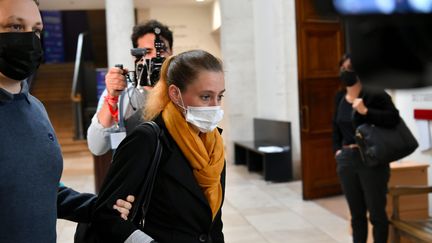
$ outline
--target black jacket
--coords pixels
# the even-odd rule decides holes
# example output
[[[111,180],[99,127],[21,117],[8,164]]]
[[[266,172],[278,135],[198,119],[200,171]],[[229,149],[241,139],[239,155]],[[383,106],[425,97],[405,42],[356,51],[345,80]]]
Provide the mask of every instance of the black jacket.
[[[359,95],[359,97],[363,98],[364,105],[367,107],[368,111],[366,115],[362,115],[357,112],[354,113],[353,120],[353,127],[356,128],[362,124],[367,123],[385,127],[392,127],[398,124],[399,120],[399,113],[392,101],[390,96],[386,92],[382,90],[378,90],[366,89],[364,87]],[[340,102],[347,95],[345,90],[337,93],[335,97],[335,111],[333,119],[333,151],[335,152],[342,148],[342,135],[336,122],[336,119]]]
[[[156,120],[164,134],[162,138],[163,153],[158,171],[148,212],[145,218],[144,232],[160,243],[181,243],[206,242],[221,243],[225,241],[222,231],[221,209],[218,213],[213,222],[211,210],[207,200],[195,179],[191,166],[169,133],[160,115]],[[123,220],[118,216],[118,212],[111,208],[116,199],[138,194],[139,187],[143,182],[156,147],[156,137],[149,126],[138,126],[133,132],[122,141],[115,153],[112,164],[100,192],[93,218],[93,224],[95,228],[104,239],[104,242],[124,242],[137,228],[132,222]],[[225,167],[221,176],[223,194],[225,190]],[[134,206],[142,206],[135,202]]]

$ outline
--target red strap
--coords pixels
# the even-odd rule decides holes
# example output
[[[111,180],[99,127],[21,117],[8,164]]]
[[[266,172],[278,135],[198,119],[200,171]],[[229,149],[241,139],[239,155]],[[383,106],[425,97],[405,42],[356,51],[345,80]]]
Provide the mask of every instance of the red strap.
[[[104,99],[107,104],[111,115],[115,122],[118,123],[118,114],[119,112],[117,106],[118,100],[118,96],[112,96],[108,95],[104,97]],[[114,108],[115,107],[117,108]]]

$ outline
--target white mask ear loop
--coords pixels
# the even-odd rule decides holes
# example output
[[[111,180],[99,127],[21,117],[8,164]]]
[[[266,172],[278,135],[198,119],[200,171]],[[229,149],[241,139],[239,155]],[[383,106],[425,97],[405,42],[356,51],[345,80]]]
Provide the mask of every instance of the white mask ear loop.
[[[177,105],[185,111],[183,112],[186,117],[186,112],[187,110],[185,106],[184,105],[184,104],[181,93],[180,89],[176,86],[177,89],[179,94],[179,98],[182,104],[181,106],[178,102]]]

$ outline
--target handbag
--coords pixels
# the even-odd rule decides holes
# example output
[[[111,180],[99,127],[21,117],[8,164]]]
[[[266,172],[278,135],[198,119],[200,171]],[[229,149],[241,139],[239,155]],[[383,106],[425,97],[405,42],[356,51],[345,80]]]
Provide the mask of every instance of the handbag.
[[[147,121],[139,125],[142,126],[148,125],[151,126],[157,138],[156,149],[154,154],[153,159],[149,167],[149,172],[139,193],[136,198],[137,200],[133,203],[137,206],[132,207],[128,220],[137,224],[136,226],[141,229],[143,229],[145,216],[148,210],[155,180],[161,157],[162,153],[162,148],[160,138],[162,133],[159,127],[155,122],[151,121]],[[103,242],[93,228],[91,223],[78,223],[74,237],[74,243],[99,243]],[[140,219],[136,219],[140,208],[141,210],[141,215]],[[103,191],[103,188],[100,189]]]
[[[414,136],[406,125],[401,117],[400,120],[396,126],[391,128],[378,126],[366,123],[361,125],[356,129],[355,136],[356,143],[358,144],[362,160],[365,165],[369,167],[372,167],[396,161],[409,155],[418,147],[418,143]]]

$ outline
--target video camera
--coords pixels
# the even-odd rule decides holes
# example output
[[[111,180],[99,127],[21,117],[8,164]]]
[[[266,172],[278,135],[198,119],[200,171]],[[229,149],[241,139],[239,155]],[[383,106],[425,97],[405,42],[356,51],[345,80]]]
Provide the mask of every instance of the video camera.
[[[160,37],[161,29],[156,27],[154,30],[155,38],[154,45],[156,52],[156,57],[149,59],[145,59],[145,55],[147,54],[147,49],[143,48],[135,48],[131,49],[131,55],[135,57],[135,71],[133,76],[133,80],[134,86],[141,90],[145,86],[154,86],[159,79],[160,75],[160,71],[165,58],[161,56],[161,52],[166,49],[165,44]]]
[[[315,0],[316,9],[323,15],[339,15],[343,20],[346,32],[347,51],[351,54],[353,67],[359,75],[363,84],[385,88],[412,88],[432,86],[432,0],[398,0],[376,1],[354,0]]]

